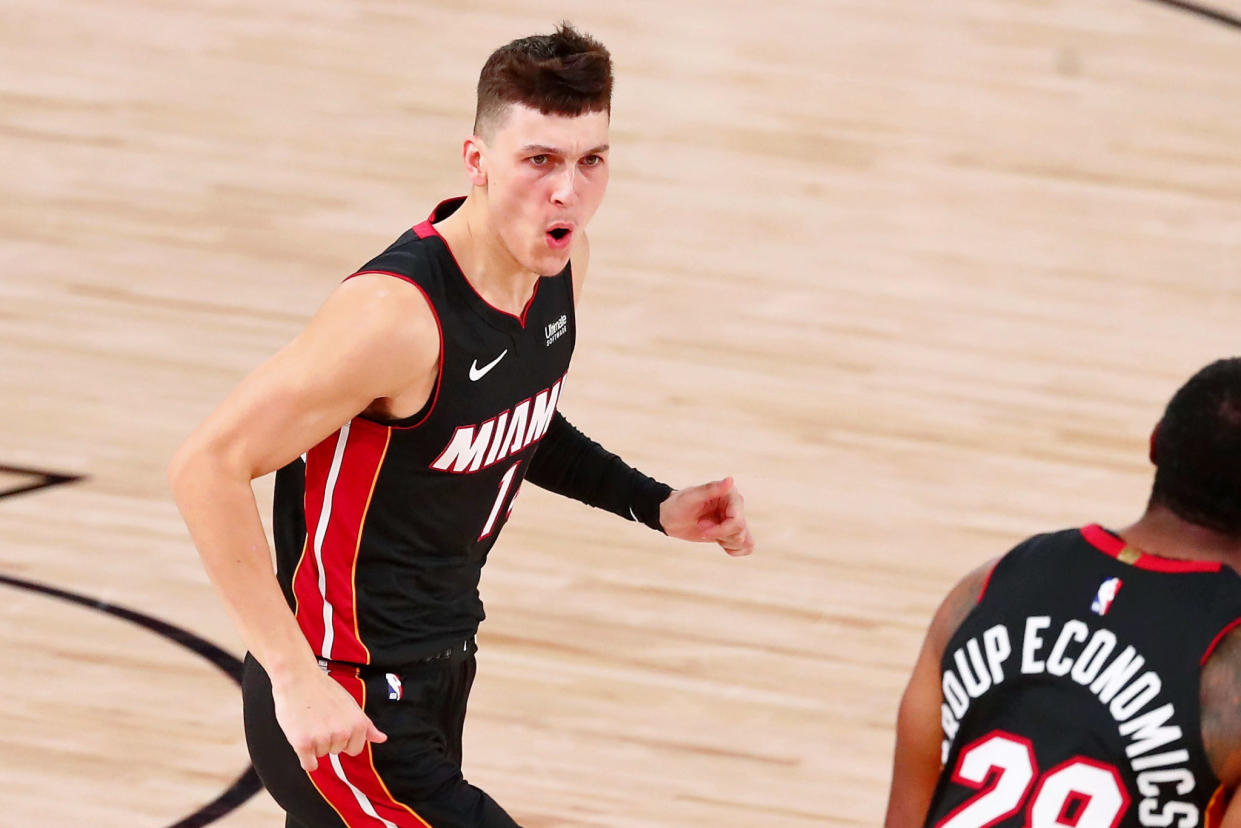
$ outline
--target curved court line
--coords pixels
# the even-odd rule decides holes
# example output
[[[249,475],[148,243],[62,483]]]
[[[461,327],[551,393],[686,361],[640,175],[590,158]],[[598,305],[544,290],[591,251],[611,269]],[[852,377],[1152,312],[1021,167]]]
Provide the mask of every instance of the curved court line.
[[[190,650],[213,664],[240,686],[242,671],[242,662],[217,646],[185,630],[142,613],[85,596],[35,582],[0,574],[0,584],[31,591],[97,610],[140,626]],[[254,767],[250,766],[217,798],[190,815],[172,824],[169,828],[200,828],[220,819],[247,801],[262,788]]]
[[[1187,0],[1151,0],[1171,7],[1197,15],[1214,22],[1223,24],[1230,27],[1241,29],[1241,18],[1220,9]]]

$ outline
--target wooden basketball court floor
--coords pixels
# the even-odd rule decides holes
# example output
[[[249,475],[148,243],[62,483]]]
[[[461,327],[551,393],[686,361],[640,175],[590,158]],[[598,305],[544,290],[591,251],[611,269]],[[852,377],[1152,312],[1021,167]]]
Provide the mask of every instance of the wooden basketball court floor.
[[[1203,363],[1241,350],[1241,30],[1145,0],[802,0],[628,3],[156,0],[6,1],[0,8],[0,466],[0,492],[35,487],[0,500],[0,683],[0,826],[279,826],[279,812],[265,794],[201,815],[246,770],[237,687],[195,648],[198,639],[240,656],[240,642],[208,584],[164,485],[164,467],[177,444],[247,371],[289,339],[337,281],[465,183],[456,154],[472,118],[472,85],[490,49],[568,17],[609,44],[616,60],[612,189],[591,230],[595,262],[581,312],[578,354],[561,408],[588,433],[644,469],[679,485],[733,473],[747,498],[759,550],[747,560],[684,545],[528,487],[483,576],[488,612],[466,736],[466,772],[528,826],[863,826],[881,821],[898,697],[933,607],[956,576],[1036,530],[1136,518],[1149,482],[1144,440],[1172,390]],[[42,473],[83,476],[58,485]]]

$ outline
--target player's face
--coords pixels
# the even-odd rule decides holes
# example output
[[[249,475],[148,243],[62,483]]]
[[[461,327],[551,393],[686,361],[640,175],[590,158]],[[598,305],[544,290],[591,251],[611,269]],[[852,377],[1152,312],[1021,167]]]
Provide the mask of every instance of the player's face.
[[[557,274],[567,264],[575,236],[585,228],[602,201],[608,182],[608,112],[593,112],[574,117],[545,115],[532,108],[514,104],[487,144],[486,163],[488,202],[494,224],[510,254],[524,268],[543,275]]]

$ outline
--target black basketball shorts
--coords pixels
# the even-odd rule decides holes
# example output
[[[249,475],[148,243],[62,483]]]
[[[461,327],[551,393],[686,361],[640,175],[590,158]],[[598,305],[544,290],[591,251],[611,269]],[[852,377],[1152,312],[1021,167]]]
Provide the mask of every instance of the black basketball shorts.
[[[476,669],[476,645],[471,641],[396,673],[332,664],[326,670],[356,699],[378,728],[389,737],[385,743],[369,743],[356,758],[343,754],[320,757],[317,771],[304,771],[275,717],[269,677],[254,658],[247,654],[243,678],[243,706],[246,737],[251,758],[263,784],[288,815],[285,828],[517,828],[517,823],[484,792],[465,781],[461,771],[462,733],[467,702]]]

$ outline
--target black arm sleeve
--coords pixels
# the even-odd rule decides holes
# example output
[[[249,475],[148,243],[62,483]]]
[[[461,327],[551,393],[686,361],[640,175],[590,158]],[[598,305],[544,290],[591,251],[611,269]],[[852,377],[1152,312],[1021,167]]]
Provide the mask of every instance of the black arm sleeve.
[[[545,489],[641,523],[662,532],[659,516],[659,506],[671,493],[672,489],[634,469],[587,437],[557,412],[539,445],[527,471],[526,479]]]

